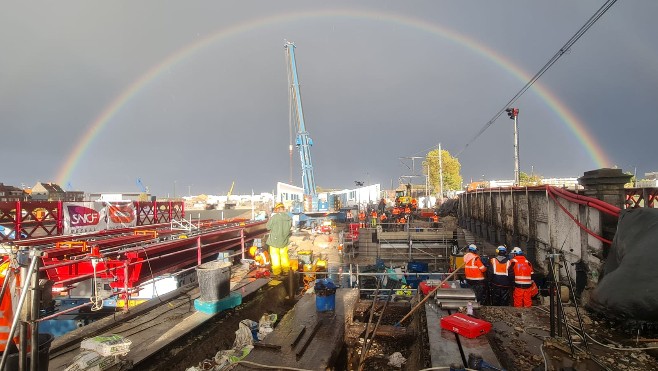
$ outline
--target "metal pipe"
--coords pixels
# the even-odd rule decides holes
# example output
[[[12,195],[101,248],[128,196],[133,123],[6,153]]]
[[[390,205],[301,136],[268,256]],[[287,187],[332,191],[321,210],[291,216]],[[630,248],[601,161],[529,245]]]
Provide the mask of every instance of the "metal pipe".
[[[29,269],[27,274],[28,276],[24,282],[17,306],[17,314],[21,309],[25,300],[30,282],[30,278],[36,264],[37,259],[33,258]],[[12,341],[14,333],[18,324],[19,316],[15,314],[8,336],[8,341]],[[3,352],[2,357],[0,361],[0,370],[4,370],[7,358],[8,352]]]
[[[19,370],[22,371],[27,370],[28,327],[29,307],[24,309],[22,306],[16,310],[15,316],[19,316],[19,360]],[[21,282],[25,282],[26,298],[27,299],[28,290],[27,286],[31,284],[31,280],[30,279],[32,271],[32,264],[29,269],[26,264],[22,264],[21,262],[28,254],[28,250],[26,249],[19,252],[19,264],[21,263],[20,276]]]
[[[32,260],[36,261],[31,279],[32,291],[30,317],[31,329],[30,370],[33,371],[37,371],[39,366],[39,359],[38,355],[39,349],[39,323],[37,320],[39,316],[40,300],[40,293],[38,267],[41,259],[34,255]]]

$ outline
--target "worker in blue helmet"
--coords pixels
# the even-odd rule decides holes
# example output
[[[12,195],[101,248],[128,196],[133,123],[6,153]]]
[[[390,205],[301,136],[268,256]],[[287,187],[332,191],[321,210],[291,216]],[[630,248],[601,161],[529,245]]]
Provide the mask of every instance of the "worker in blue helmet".
[[[491,304],[495,306],[509,306],[511,301],[511,294],[513,286],[513,275],[512,264],[507,255],[507,248],[501,245],[496,248],[496,256],[490,259],[491,267],[489,271],[489,291]]]
[[[466,281],[473,290],[479,303],[484,304],[486,299],[486,281],[485,272],[487,271],[487,267],[483,264],[479,255],[477,246],[475,244],[471,244],[467,247],[469,252],[465,254],[463,258],[465,275]]]

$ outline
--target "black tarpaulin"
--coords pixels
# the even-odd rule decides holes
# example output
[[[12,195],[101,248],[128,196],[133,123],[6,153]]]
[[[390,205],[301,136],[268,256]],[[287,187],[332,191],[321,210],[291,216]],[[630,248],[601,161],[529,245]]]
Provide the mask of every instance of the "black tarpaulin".
[[[604,265],[604,271],[602,279],[592,293],[590,306],[610,318],[658,322],[658,210],[647,208],[635,208],[622,211],[619,218],[617,230],[610,250]]]

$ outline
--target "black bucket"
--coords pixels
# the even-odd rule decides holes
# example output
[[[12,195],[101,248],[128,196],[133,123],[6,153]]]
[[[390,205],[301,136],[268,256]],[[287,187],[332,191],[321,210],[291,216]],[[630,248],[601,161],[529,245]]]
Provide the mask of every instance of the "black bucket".
[[[206,302],[217,301],[230,295],[231,263],[216,261],[200,264],[196,269],[200,291],[200,300]]]
[[[48,333],[38,334],[38,342],[39,346],[38,353],[38,371],[47,371],[49,366],[49,352],[51,344],[54,339],[54,336]],[[19,369],[19,354],[16,347],[10,345],[10,349],[4,369],[4,371],[14,371]],[[27,367],[29,370],[31,360],[28,352],[27,363]]]

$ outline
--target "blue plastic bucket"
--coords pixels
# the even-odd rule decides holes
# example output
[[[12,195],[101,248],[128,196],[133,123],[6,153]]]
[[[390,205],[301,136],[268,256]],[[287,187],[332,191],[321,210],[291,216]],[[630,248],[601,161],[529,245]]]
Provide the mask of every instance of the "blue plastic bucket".
[[[329,279],[323,279],[321,280],[317,280],[315,284],[316,304],[316,309],[318,312],[335,311],[335,299],[336,285]]]
[[[335,311],[335,294],[330,294],[332,295],[324,296],[320,296],[316,295],[316,310],[319,312]]]

